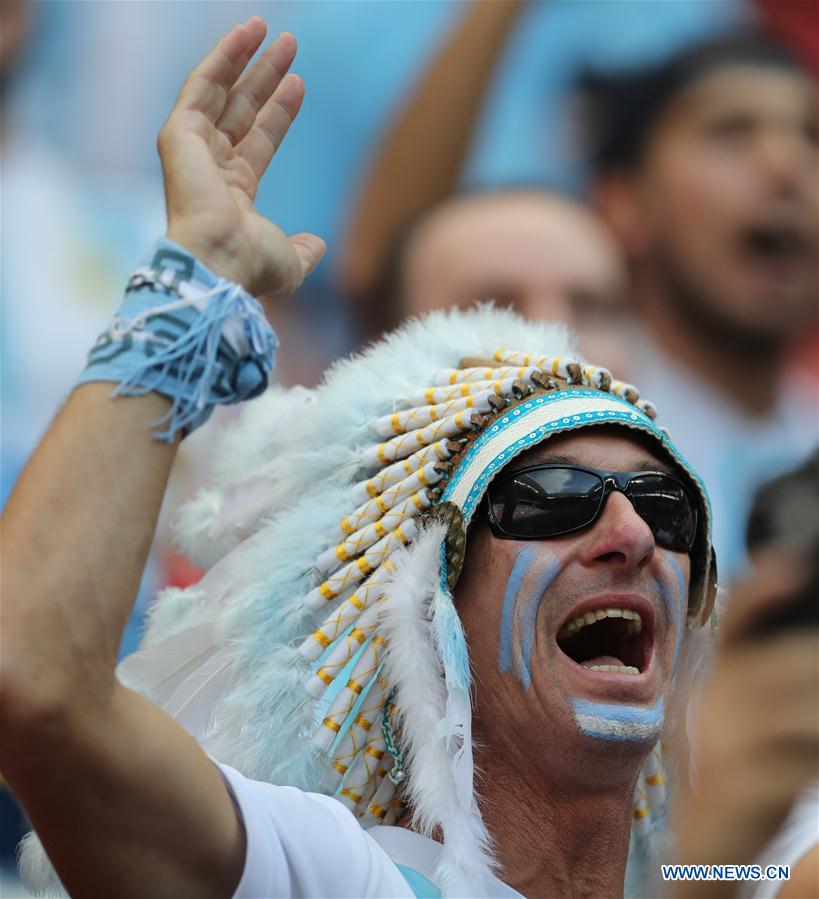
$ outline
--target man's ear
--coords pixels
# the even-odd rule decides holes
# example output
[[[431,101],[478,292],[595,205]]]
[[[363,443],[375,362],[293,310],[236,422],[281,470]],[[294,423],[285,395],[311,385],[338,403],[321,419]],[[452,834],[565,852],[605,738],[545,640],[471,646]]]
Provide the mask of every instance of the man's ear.
[[[648,213],[642,201],[642,190],[638,175],[623,171],[603,175],[594,186],[592,192],[593,205],[614,234],[628,259],[631,260],[642,257],[648,249],[650,239],[647,218]]]

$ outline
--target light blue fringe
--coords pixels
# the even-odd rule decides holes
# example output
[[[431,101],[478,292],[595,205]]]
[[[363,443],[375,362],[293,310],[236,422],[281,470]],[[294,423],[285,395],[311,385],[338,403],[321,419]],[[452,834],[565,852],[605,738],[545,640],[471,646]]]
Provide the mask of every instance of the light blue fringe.
[[[452,596],[446,584],[446,572],[445,543],[441,544],[441,574],[440,591],[433,606],[433,629],[442,661],[448,685],[460,691],[468,692],[471,682],[471,677],[467,645],[462,623],[455,608]]]
[[[130,364],[124,377],[120,376],[114,395],[137,396],[156,391],[172,400],[172,408],[154,424],[156,439],[170,442],[181,432],[188,432],[206,421],[215,405],[233,403],[256,396],[267,387],[269,373],[275,365],[276,337],[266,320],[260,304],[237,284],[220,279],[214,288],[196,297],[196,307],[192,300],[183,299],[145,310],[132,319],[117,318],[106,334],[114,348],[130,337],[132,349],[118,357],[119,364],[126,360]],[[171,313],[189,322],[187,329],[174,340],[161,332]],[[231,345],[243,338],[250,349],[241,358]],[[141,345],[139,357],[134,359],[137,339]],[[230,344],[224,337],[228,328],[232,331]]]

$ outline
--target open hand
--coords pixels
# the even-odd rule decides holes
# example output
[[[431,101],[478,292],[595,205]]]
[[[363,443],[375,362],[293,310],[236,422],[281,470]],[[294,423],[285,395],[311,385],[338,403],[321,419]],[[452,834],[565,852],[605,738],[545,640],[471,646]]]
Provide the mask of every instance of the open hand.
[[[302,233],[289,237],[255,210],[254,201],[260,179],[298,113],[305,92],[302,80],[288,71],[297,51],[294,37],[284,32],[268,47],[240,81],[240,76],[266,35],[266,24],[256,16],[225,35],[189,76],[168,119],[159,134],[158,145],[164,175],[169,238],[185,247],[216,274],[237,282],[255,296],[285,296],[295,291],[324,254],[325,244],[315,235]]]

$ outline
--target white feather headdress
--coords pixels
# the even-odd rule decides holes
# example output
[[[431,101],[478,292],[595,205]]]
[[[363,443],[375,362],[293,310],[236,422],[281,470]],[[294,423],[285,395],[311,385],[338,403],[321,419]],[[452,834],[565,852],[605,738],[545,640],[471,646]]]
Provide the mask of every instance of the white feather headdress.
[[[693,556],[689,622],[701,622],[712,604],[710,513],[705,492],[634,387],[576,359],[563,326],[525,321],[510,311],[485,306],[466,312],[439,312],[411,322],[359,356],[333,366],[317,391],[272,391],[252,403],[223,442],[216,463],[216,482],[183,510],[176,534],[185,551],[208,571],[195,588],[165,591],[155,603],[142,648],[118,668],[120,680],[153,700],[186,727],[210,755],[255,779],[336,795],[365,826],[396,821],[408,799],[418,830],[443,832],[444,846],[438,877],[446,895],[482,895],[493,859],[473,787],[469,664],[465,639],[451,596],[463,562],[467,526],[492,477],[520,452],[560,432],[612,422],[649,434],[689,475],[700,500],[703,528]],[[637,797],[636,822],[645,820],[643,800],[663,778],[651,767]]]

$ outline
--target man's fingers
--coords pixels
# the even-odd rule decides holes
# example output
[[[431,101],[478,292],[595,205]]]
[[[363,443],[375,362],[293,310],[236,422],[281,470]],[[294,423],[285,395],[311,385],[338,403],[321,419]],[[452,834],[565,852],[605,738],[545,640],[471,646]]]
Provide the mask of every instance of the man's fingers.
[[[257,179],[260,179],[299,111],[304,95],[304,84],[299,76],[289,73],[283,80],[259,113],[253,126],[237,147],[237,151],[249,164]]]
[[[215,124],[224,110],[230,91],[247,64],[262,42],[266,33],[266,24],[258,17],[253,17],[246,23],[235,27],[217,43],[213,49],[192,72],[186,81],[178,98],[175,110],[191,110],[201,112]]]
[[[253,125],[260,110],[276,90],[287,72],[295,56],[297,47],[295,39],[290,33],[283,33],[266,49],[258,61],[233,89],[229,96],[224,110],[216,126],[228,136],[232,144],[237,144],[242,140]]]

